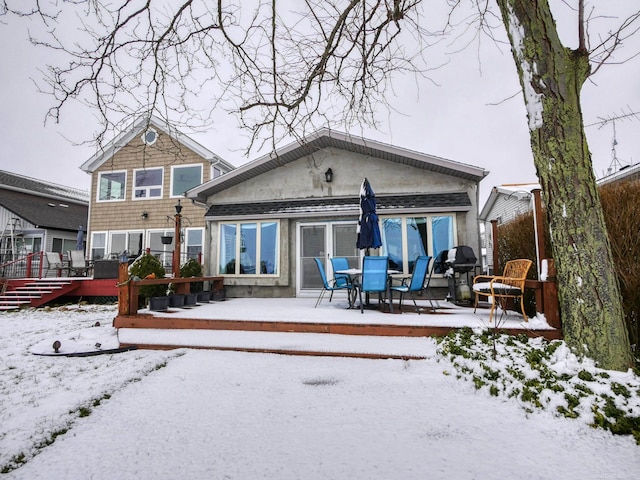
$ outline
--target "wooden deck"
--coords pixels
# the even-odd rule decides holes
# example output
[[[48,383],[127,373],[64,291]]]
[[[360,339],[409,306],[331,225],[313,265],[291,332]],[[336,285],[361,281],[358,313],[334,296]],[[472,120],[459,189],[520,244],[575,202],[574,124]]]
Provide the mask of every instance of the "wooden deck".
[[[119,329],[120,346],[152,349],[199,348],[302,355],[322,355],[370,358],[425,358],[415,346],[423,337],[442,336],[465,326],[476,327],[488,322],[489,311],[483,308],[473,315],[473,308],[452,307],[441,302],[442,307],[434,313],[417,314],[415,310],[403,304],[403,313],[391,314],[376,310],[360,311],[346,308],[346,301],[335,300],[330,304],[326,301],[316,309],[312,308],[316,299],[306,298],[286,299],[230,299],[223,302],[213,302],[185,309],[171,309],[167,312],[151,312],[145,309],[133,315],[118,315],[112,324]],[[527,328],[520,315],[513,312],[500,325],[500,331],[515,335],[523,333],[531,337],[541,336],[550,340],[562,338],[561,331],[550,327]],[[340,345],[346,342],[348,346],[341,349]],[[380,348],[381,342],[388,345]]]

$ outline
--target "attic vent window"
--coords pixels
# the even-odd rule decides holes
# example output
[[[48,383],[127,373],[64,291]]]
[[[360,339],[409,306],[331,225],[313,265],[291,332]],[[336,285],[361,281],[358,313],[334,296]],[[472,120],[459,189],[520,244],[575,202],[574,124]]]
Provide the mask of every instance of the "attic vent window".
[[[143,142],[147,145],[153,145],[157,140],[158,135],[157,131],[152,128],[149,128],[149,129],[145,131],[141,138]]]

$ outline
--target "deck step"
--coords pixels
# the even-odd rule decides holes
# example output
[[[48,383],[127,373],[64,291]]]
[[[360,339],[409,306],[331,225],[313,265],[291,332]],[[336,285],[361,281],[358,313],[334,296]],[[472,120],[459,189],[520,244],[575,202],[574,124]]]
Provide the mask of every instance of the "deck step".
[[[42,297],[49,296],[58,297],[68,290],[74,283],[68,280],[35,280],[15,286],[7,290],[0,298],[0,311],[12,310],[31,305],[39,306],[46,302]]]
[[[0,305],[0,311],[10,311],[17,310],[21,307],[17,305]]]
[[[9,305],[18,304],[29,304],[31,299],[18,297],[8,298],[4,297],[0,297],[0,304],[11,304]]]
[[[361,358],[424,359],[429,355],[429,340],[424,337],[399,337],[313,333],[282,332],[232,331],[190,330],[119,328],[118,335],[121,347],[135,346],[139,348],[160,349],[171,349],[185,347],[193,348],[300,355],[353,357]]]

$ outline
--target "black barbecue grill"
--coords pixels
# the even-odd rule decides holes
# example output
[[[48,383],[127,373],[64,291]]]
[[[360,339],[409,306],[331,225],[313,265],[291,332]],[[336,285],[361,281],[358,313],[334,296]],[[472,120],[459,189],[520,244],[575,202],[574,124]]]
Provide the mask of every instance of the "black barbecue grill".
[[[468,246],[458,246],[451,249],[440,252],[436,258],[433,270],[437,273],[442,273],[450,280],[448,281],[449,293],[447,299],[456,303],[471,303],[471,298],[469,273],[475,271],[477,259],[472,248]],[[465,274],[464,282],[461,274]]]

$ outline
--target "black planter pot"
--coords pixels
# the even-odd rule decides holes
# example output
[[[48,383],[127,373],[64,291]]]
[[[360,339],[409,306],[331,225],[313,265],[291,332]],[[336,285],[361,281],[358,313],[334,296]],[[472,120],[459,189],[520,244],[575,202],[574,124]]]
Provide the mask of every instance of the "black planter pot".
[[[171,236],[161,236],[161,243],[165,245],[168,245],[172,243],[173,239],[173,237]]]
[[[212,293],[211,300],[216,301],[224,301],[226,298],[226,291],[223,287],[223,289],[216,290]]]
[[[154,311],[166,311],[169,305],[169,297],[165,296],[160,296],[156,297],[149,297],[149,310]]]
[[[197,293],[197,302],[200,303],[208,303],[210,300],[210,296],[211,292],[209,291],[202,291]]]
[[[185,303],[185,295],[179,294],[175,294],[168,297],[169,299],[169,306],[174,307],[183,307]]]
[[[196,305],[197,301],[197,294],[193,293],[195,294],[188,294],[184,295],[184,304],[185,306],[189,306]]]

